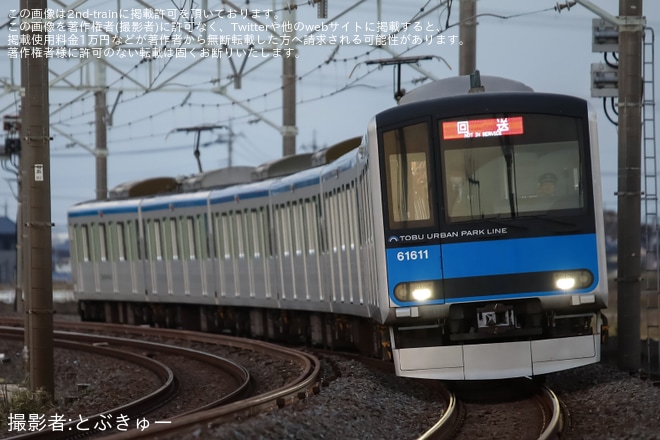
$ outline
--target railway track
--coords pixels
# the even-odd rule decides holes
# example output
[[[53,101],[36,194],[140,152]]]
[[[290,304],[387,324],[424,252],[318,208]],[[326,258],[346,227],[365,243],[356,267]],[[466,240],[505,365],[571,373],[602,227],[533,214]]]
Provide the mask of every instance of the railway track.
[[[467,384],[461,384],[453,398],[457,401],[449,407],[441,420],[418,440],[454,438],[458,440],[480,438],[513,438],[535,440],[551,440],[560,438],[564,424],[561,403],[553,391],[528,379],[513,380]],[[462,419],[462,426],[456,430],[456,419]],[[450,410],[459,413],[450,415]]]
[[[126,431],[127,438],[149,438],[162,430],[161,435],[168,435],[169,430],[177,432],[196,419],[191,417],[198,414],[206,414],[198,420],[206,420],[206,423],[217,424],[240,417],[248,417],[259,412],[286,405],[290,402],[305,397],[308,392],[313,392],[317,379],[319,368],[318,361],[312,356],[292,350],[258,341],[252,341],[220,335],[213,335],[182,331],[113,325],[104,325],[101,331],[145,339],[177,340],[183,344],[206,344],[221,345],[230,350],[245,350],[255,353],[265,353],[296,365],[299,373],[293,377],[283,386],[245,398],[238,404],[231,404],[240,396],[245,397],[245,391],[250,381],[250,374],[242,367],[232,364],[227,373],[241,383],[234,393],[228,393],[226,398],[215,400],[203,406],[174,414],[170,412],[168,420],[162,425],[152,425],[142,433],[134,429]],[[109,350],[108,345],[121,346],[130,351],[146,352],[148,356],[131,353],[146,362],[151,361],[159,363],[149,357],[178,356],[197,359],[202,363],[223,362],[219,357],[194,350],[157,343],[99,335],[72,333],[73,337],[85,342],[78,343],[104,353]],[[58,322],[56,327],[79,332],[99,331],[98,324]],[[186,379],[177,379],[170,369],[167,374],[172,377],[171,386],[175,388]],[[151,410],[168,400],[175,399],[176,392],[172,392],[159,403],[154,404]],[[22,329],[14,328],[6,331],[14,333],[16,338],[22,338]],[[84,434],[79,432],[74,435],[64,432],[60,438],[70,438]],[[0,323],[18,325],[21,321],[9,322],[4,317]],[[48,437],[36,437],[22,436],[17,438],[54,438],[50,431]],[[56,332],[58,340],[54,343],[59,346],[60,333]],[[205,377],[213,374],[207,372],[199,373]],[[145,409],[130,414],[145,413]],[[119,413],[116,407],[112,412]],[[133,358],[129,356],[123,360]],[[157,413],[163,414],[160,409]]]
[[[97,414],[86,415],[77,420],[50,426],[51,428],[20,435],[16,438],[35,439],[45,438],[52,439],[62,439],[105,432],[111,420],[120,414],[123,420],[136,420],[148,414],[152,416],[160,412],[161,416],[156,418],[165,418],[167,423],[167,413],[163,414],[163,409],[180,394],[195,392],[186,388],[186,377],[172,367],[176,362],[172,357],[183,357],[191,359],[206,367],[206,375],[222,382],[226,391],[217,398],[209,399],[202,405],[174,415],[182,415],[201,411],[238,400],[250,389],[250,374],[245,368],[227,359],[193,349],[131,339],[77,333],[55,332],[54,346],[80,352],[84,351],[100,357],[117,359],[137,365],[154,374],[161,385],[151,393],[138,399]],[[0,336],[6,338],[23,339],[23,329],[4,327],[0,330]],[[176,410],[170,409],[169,414]],[[171,357],[163,361],[167,356]]]

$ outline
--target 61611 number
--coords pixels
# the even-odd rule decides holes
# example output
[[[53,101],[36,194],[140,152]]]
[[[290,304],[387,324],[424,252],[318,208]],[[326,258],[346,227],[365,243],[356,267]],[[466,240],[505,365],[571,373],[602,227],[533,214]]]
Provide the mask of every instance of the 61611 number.
[[[411,251],[402,251],[398,252],[396,256],[398,261],[411,261],[427,259],[429,258],[428,250],[413,250]]]

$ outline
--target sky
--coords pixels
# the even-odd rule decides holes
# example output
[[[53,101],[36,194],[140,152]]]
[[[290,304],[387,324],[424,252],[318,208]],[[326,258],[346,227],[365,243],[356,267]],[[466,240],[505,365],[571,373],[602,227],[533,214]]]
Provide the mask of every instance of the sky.
[[[204,171],[228,166],[228,137],[232,133],[232,165],[258,165],[282,156],[282,73],[285,45],[277,58],[263,51],[273,33],[261,25],[281,23],[283,1],[237,0],[224,5],[218,0],[208,0],[209,9],[226,9],[220,18],[207,16],[205,36],[197,26],[186,34],[186,20],[176,9],[199,10],[202,0],[83,0],[49,1],[47,6],[70,17],[55,21],[52,46],[62,50],[48,62],[51,73],[50,108],[52,217],[56,230],[66,230],[66,212],[74,203],[95,198],[95,139],[93,86],[106,85],[108,107],[113,116],[108,131],[108,189],[124,182],[151,177],[192,175],[199,170],[193,153],[194,135],[179,129],[202,125],[222,126],[200,134],[200,157]],[[364,134],[371,116],[396,104],[394,97],[396,74],[394,67],[367,63],[397,56],[429,56],[433,57],[401,68],[402,88],[409,90],[433,80],[459,74],[459,3],[436,0],[383,1],[380,8],[375,0],[328,0],[327,18],[318,18],[316,8],[301,0],[291,21],[296,24],[296,100],[297,152],[306,152]],[[537,91],[568,94],[588,99],[598,114],[604,208],[616,211],[617,163],[617,131],[604,112],[602,98],[590,97],[590,64],[604,62],[603,54],[592,52],[592,21],[597,15],[579,5],[557,13],[554,0],[478,0],[477,67],[483,75],[501,76],[521,81]],[[103,45],[104,32],[79,30],[84,18],[117,28],[119,21],[111,17],[118,4],[124,16],[119,34],[126,47],[137,47],[139,39],[156,38],[160,43],[173,34],[174,40],[153,47],[166,50],[150,61],[117,52],[106,55],[105,81],[97,74],[99,62],[88,62],[80,69],[81,57],[61,58],[65,45]],[[20,64],[15,51],[18,32],[6,22],[20,1],[3,1],[9,10],[0,21],[0,115],[16,115],[20,97],[14,86],[20,79]],[[7,161],[0,170],[0,204],[8,217],[16,218],[15,173]],[[233,56],[202,56],[198,45],[184,39],[188,34],[214,44],[227,43]],[[644,10],[649,28],[660,29],[660,1],[645,1]],[[408,21],[408,27],[388,42],[388,51],[364,44],[403,26]],[[147,5],[164,10],[165,19],[140,18]],[[618,15],[618,0],[598,0],[598,5],[613,15]],[[72,17],[62,5],[76,3],[83,18]],[[251,41],[256,45],[252,58],[239,55]],[[243,71],[239,89],[230,77],[233,71]],[[178,20],[184,31],[171,31],[168,19]],[[249,8],[257,21],[241,17],[240,9]],[[228,11],[231,3],[240,11],[233,17]],[[196,26],[204,20],[195,17]]]

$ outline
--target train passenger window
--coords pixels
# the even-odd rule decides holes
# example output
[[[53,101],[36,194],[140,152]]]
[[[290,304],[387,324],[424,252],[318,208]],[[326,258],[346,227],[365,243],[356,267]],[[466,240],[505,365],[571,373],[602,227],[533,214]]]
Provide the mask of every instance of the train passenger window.
[[[441,121],[439,127],[441,131],[442,170],[445,199],[445,210],[449,222],[488,218],[503,218],[536,215],[559,210],[582,209],[585,205],[585,187],[587,180],[584,175],[584,154],[582,121],[569,117],[533,114],[508,118],[476,117],[468,121]],[[492,121],[507,125],[513,119],[519,126],[514,133],[501,135],[488,132],[488,136],[472,136],[472,132],[459,136],[454,133],[462,123],[462,131],[472,127],[483,127]]]
[[[223,223],[221,215],[218,213],[216,213],[214,219],[214,223],[215,245],[216,249],[215,254],[218,259],[225,258],[224,250],[223,227]]]
[[[135,259],[139,260],[143,259],[142,250],[142,246],[139,242],[139,233],[140,227],[138,221],[139,220],[135,220],[131,222],[130,221],[128,231],[126,232],[130,232],[130,240],[132,252]]]
[[[162,239],[161,228],[161,224],[159,220],[154,220],[153,224],[154,234],[155,257],[157,261],[161,261],[163,258]]]
[[[279,229],[281,233],[281,242],[280,240],[281,248],[281,255],[287,257],[291,255],[291,231],[290,204],[288,205],[281,205],[279,210],[280,214],[279,224],[280,228]]]
[[[195,225],[193,217],[186,217],[186,234],[188,250],[188,259],[193,260],[197,259],[197,252],[195,236],[196,236],[195,231]]]
[[[231,233],[230,218],[228,214],[224,213],[220,217],[221,228],[221,232],[218,236],[220,249],[223,254],[225,259],[228,260],[232,258],[231,249],[231,240],[230,242]]]
[[[210,234],[207,223],[207,219],[205,214],[201,214],[196,217],[197,223],[197,228],[196,228],[199,253],[199,259],[207,259],[210,251],[209,246],[209,242],[208,238]]]
[[[146,259],[150,261],[155,260],[155,251],[154,236],[154,232],[152,222],[152,220],[146,220],[146,229],[145,233],[146,243]]]
[[[429,165],[429,129],[427,123],[420,123],[384,132],[383,136],[384,158],[388,214],[390,227],[396,228],[410,226],[429,226],[433,224],[432,207],[431,203],[433,190],[431,167]],[[417,223],[408,225],[408,221]]]
[[[256,230],[256,235],[258,238],[257,242],[258,244],[255,255],[256,258],[264,258],[269,255],[267,254],[268,232],[268,222],[266,213],[267,213],[266,209],[260,208],[256,213],[256,222],[255,226]]]
[[[245,245],[246,247],[246,257],[250,259],[254,257],[255,250],[254,243],[253,224],[252,226],[253,220],[252,214],[250,210],[246,209],[243,215],[244,226],[243,228]]]
[[[176,218],[170,218],[169,221],[170,235],[170,239],[172,256],[172,260],[179,260],[179,246],[178,239],[177,222]]]
[[[309,255],[315,255],[318,247],[318,229],[317,202],[316,196],[311,199],[307,199],[305,202],[305,209],[304,214],[308,239],[308,246],[307,251]]]
[[[116,225],[117,236],[117,240],[118,260],[121,261],[126,261],[125,243],[124,230],[124,226],[123,222],[117,222]]]
[[[89,234],[87,225],[82,225],[80,228],[80,244],[79,253],[82,257],[82,261],[86,262],[90,261],[90,257]]]
[[[132,229],[133,222],[130,222],[125,225],[124,233],[125,231],[125,241],[126,257],[127,261],[133,261],[136,254],[133,250],[133,246],[137,247],[137,238],[135,234],[133,234]],[[135,237],[134,242],[131,238]]]
[[[250,210],[250,219],[251,227],[249,235],[252,239],[252,257],[256,259],[260,258],[263,254],[263,236],[262,234],[260,214],[257,210]]]
[[[100,223],[98,226],[99,249],[99,255],[100,261],[107,261],[107,242],[105,224]]]
[[[303,240],[303,232],[300,207],[296,201],[291,204],[290,210],[291,210],[290,214],[293,220],[292,224],[291,224],[293,232],[292,234],[293,250],[296,256],[300,256],[302,254]]]
[[[350,238],[350,246],[351,250],[354,250],[356,246],[356,242],[358,234],[357,232],[358,228],[358,221],[356,213],[356,206],[357,202],[356,193],[356,188],[355,181],[351,181],[348,194],[348,211],[350,222],[349,220]]]

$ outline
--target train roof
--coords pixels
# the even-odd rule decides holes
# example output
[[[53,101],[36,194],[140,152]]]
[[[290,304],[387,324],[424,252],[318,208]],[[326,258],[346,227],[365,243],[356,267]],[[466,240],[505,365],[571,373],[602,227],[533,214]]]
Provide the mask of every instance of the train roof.
[[[260,165],[252,172],[252,181],[259,181],[277,177],[285,176],[305,169],[311,168],[312,153],[305,153],[301,154],[286,156]]]
[[[138,197],[142,197],[159,194],[170,193],[176,191],[180,185],[176,178],[168,177],[155,177],[123,183],[116,186],[109,191],[109,199],[120,199]]]
[[[362,140],[362,136],[358,136],[345,140],[315,153],[312,157],[312,167],[324,165],[332,162],[360,145]]]
[[[192,191],[202,189],[219,188],[237,184],[247,183],[252,180],[252,174],[255,170],[255,167],[245,166],[238,166],[226,168],[218,169],[193,175],[184,179],[181,183],[183,191]]]
[[[470,92],[471,85],[470,80],[470,75],[462,75],[453,77],[445,78],[419,87],[407,93],[400,99],[399,104],[404,104],[432,99],[466,94]],[[535,90],[521,82],[501,77],[485,75],[481,77],[481,84],[485,93],[500,92],[532,92]]]

